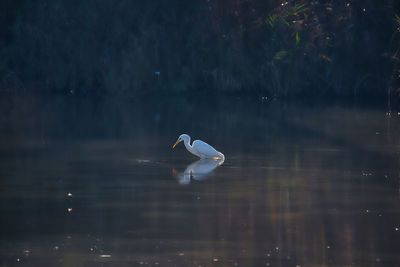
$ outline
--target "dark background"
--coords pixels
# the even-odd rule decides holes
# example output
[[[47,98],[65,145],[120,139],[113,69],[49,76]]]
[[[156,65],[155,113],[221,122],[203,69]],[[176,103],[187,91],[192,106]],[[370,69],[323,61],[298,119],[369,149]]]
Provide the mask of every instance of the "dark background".
[[[181,1],[177,0],[141,1],[122,0],[118,1],[102,0],[69,1],[55,0],[26,1],[22,0],[1,0],[0,5],[0,91],[84,95],[161,95],[197,93],[233,94],[281,97],[304,97],[385,98],[390,94],[394,100],[398,97],[399,54],[400,44],[399,30],[400,24],[400,2],[395,0],[333,1],[318,1],[212,0]]]
[[[328,266],[398,266],[400,262],[400,199],[400,108],[399,104],[400,0],[320,1],[216,0],[161,0],[157,1],[111,0],[0,0],[0,237],[0,266],[119,266],[192,266],[268,266]],[[182,144],[170,150],[181,133],[207,142],[226,155],[225,163],[211,172],[196,171],[205,180],[182,179],[197,159],[188,153]]]

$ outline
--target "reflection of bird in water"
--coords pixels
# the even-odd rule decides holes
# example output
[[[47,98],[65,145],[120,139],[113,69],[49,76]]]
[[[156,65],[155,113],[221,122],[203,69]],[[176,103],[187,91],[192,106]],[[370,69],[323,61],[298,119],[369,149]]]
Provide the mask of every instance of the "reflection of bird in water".
[[[206,179],[216,167],[220,166],[224,163],[224,159],[215,160],[213,159],[201,159],[187,166],[184,172],[180,173],[177,173],[173,168],[173,175],[178,177],[179,183],[182,184],[189,184],[192,178],[193,179],[199,181]]]
[[[206,143],[200,140],[195,140],[190,146],[190,136],[186,134],[181,134],[175,144],[173,145],[173,149],[179,142],[183,141],[186,148],[189,152],[201,158],[202,159],[224,160],[225,159],[224,155],[213,148],[213,147]]]

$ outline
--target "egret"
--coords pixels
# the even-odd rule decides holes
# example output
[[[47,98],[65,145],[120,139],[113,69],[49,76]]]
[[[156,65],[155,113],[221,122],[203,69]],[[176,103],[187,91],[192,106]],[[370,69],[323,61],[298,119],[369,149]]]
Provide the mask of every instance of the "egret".
[[[192,145],[190,145],[190,136],[186,134],[183,134],[179,136],[179,137],[175,144],[174,144],[172,148],[174,148],[179,142],[184,141],[184,144],[187,150],[194,155],[199,157],[202,159],[224,160],[225,156],[220,152],[219,152],[211,146],[208,144],[200,140],[197,140],[193,141]]]

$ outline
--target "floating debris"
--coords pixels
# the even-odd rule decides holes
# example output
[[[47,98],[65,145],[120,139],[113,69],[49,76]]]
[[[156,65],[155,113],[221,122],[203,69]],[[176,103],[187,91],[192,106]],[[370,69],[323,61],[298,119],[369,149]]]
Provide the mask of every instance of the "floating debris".
[[[54,246],[53,249],[54,250],[56,251],[59,250],[59,246]]]
[[[322,54],[321,57],[323,59],[328,62],[331,62],[332,61],[331,58],[330,58],[326,55]],[[328,40],[331,38],[327,37],[325,38]]]
[[[67,210],[70,214],[72,212],[72,208],[68,208]]]
[[[395,231],[399,231],[399,227],[395,227]]]
[[[101,258],[111,258],[111,255],[109,254],[103,254],[98,256]]]
[[[213,260],[214,262],[218,262],[220,260],[218,258],[214,258]]]
[[[68,197],[72,197],[72,193],[68,192],[67,195]]]
[[[181,252],[182,253],[177,254],[180,256],[184,256],[185,254]]]

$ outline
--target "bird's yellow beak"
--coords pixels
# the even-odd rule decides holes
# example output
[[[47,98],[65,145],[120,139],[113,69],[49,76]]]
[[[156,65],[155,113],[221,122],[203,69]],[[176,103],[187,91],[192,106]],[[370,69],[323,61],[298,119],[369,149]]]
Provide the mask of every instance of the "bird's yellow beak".
[[[179,140],[177,141],[176,142],[173,146],[172,149],[174,149],[174,148],[179,142]]]

